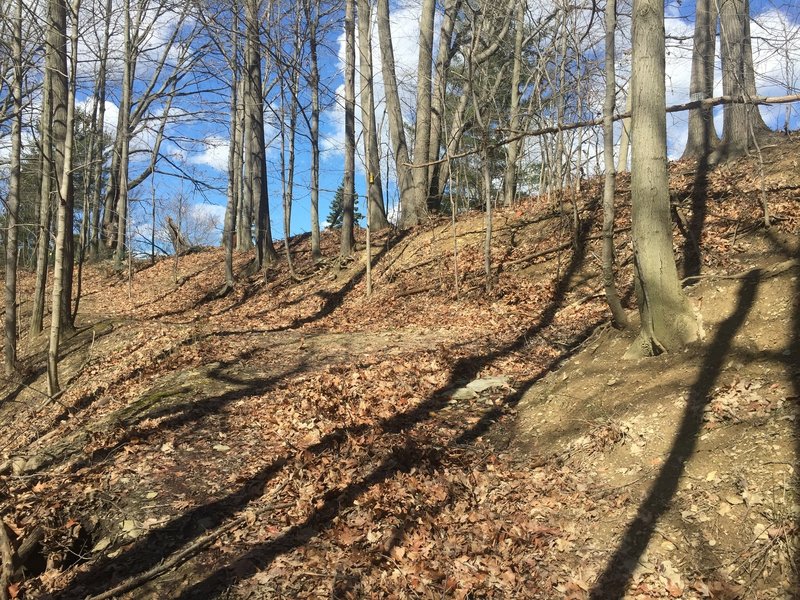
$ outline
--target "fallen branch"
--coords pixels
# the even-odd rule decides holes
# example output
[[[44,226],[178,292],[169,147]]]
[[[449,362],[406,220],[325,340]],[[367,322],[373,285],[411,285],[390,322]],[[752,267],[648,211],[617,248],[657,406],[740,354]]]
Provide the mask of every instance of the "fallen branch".
[[[430,291],[431,291],[439,287],[438,283],[403,290],[397,293],[396,297],[400,298]]]
[[[210,545],[222,535],[239,527],[247,524],[248,517],[252,519],[252,512],[248,515],[243,515],[219,527],[215,530],[197,539],[167,560],[105,592],[94,596],[88,597],[84,600],[108,600],[136,588],[149,581],[156,578],[182,563],[199,551]],[[288,508],[296,505],[288,502],[280,504],[269,504],[256,511],[257,515],[271,509]]]
[[[666,112],[671,113],[730,104],[766,105],[791,103],[800,101],[800,94],[782,96],[754,96],[746,97],[722,96],[687,102],[666,107]],[[529,137],[534,137],[582,128],[599,126],[603,124],[603,117],[589,120],[570,123],[564,123],[560,122],[554,125],[532,130],[522,131],[506,130],[511,135],[496,143],[489,145],[489,150],[500,148],[510,143]],[[422,168],[473,155],[484,150],[480,148],[474,148],[440,159],[424,163],[406,163],[406,166],[413,168]],[[631,117],[631,111],[612,116],[612,121],[618,121]]]
[[[562,244],[515,259],[504,263],[503,267],[511,266],[522,262],[526,262],[544,256],[567,249],[574,244],[574,240],[571,240]],[[585,242],[602,239],[602,234],[590,236],[582,239]],[[624,227],[614,231],[615,234],[627,231],[631,228],[629,227]]]
[[[750,270],[728,275],[716,274],[695,275],[687,277],[681,280],[681,284],[689,282],[698,281],[704,279],[737,280],[746,278],[751,272]],[[789,270],[794,267],[800,266],[800,260],[793,259],[782,262],[771,268],[761,275],[761,279],[765,279],[775,277]]]
[[[7,525],[0,519],[0,554],[2,557],[2,571],[0,571],[0,600],[9,600],[8,588],[15,570],[15,562],[16,554],[9,534]]]

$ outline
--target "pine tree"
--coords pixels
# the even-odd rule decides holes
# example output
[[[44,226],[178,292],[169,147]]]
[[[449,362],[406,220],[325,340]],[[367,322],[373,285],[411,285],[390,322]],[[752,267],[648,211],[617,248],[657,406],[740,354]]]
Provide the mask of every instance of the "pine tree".
[[[334,198],[330,206],[330,211],[327,220],[328,226],[332,229],[341,229],[343,221],[344,179],[335,193]],[[361,220],[365,218],[358,210],[358,195],[354,193],[354,222],[358,223]]]

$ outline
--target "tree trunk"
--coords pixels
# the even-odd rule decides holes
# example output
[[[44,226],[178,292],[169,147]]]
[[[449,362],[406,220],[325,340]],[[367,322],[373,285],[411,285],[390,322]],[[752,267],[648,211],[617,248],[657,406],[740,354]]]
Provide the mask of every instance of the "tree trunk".
[[[713,97],[715,45],[717,16],[715,0],[696,0],[696,18],[693,44],[692,65],[690,88],[690,101],[699,100]],[[687,143],[682,158],[697,158],[710,153],[719,142],[713,121],[713,109],[709,107],[689,110]]]
[[[251,133],[246,143],[247,153],[248,179],[250,186],[249,195],[256,213],[256,268],[259,269],[278,258],[272,241],[266,173],[266,151],[264,135],[264,122],[261,65],[259,19],[259,0],[248,0],[246,7],[247,49],[247,118]]]
[[[98,155],[93,164],[93,189],[91,227],[90,259],[95,260],[100,256],[100,238],[101,188],[103,169],[104,131],[107,69],[110,35],[111,12],[112,8],[111,0],[106,0],[104,19],[104,35],[98,70],[96,86],[96,94],[98,109],[97,124],[93,134],[97,139],[95,145],[99,151]]]
[[[51,206],[52,202],[51,195],[54,176],[53,167],[52,141],[51,88],[53,64],[53,54],[55,47],[48,34],[46,49],[46,63],[42,94],[41,133],[41,154],[40,189],[39,228],[36,251],[36,277],[31,320],[30,333],[31,337],[39,335],[43,330],[43,320],[49,257],[50,237]]]
[[[418,224],[427,213],[428,191],[428,167],[424,165],[428,163],[431,125],[431,81],[433,61],[433,31],[436,0],[423,0],[420,19],[419,48],[417,72],[416,107],[416,116],[414,146],[414,158],[415,166],[413,172],[414,191],[412,203],[401,206],[403,226],[408,227]]]
[[[603,281],[606,299],[612,314],[614,327],[623,328],[628,327],[628,320],[619,298],[614,277],[614,244],[613,235],[615,211],[614,207],[616,174],[614,167],[614,146],[613,115],[615,108],[616,93],[615,76],[615,58],[616,0],[607,0],[605,11],[605,96],[603,117],[605,177],[603,203],[603,248],[602,252],[603,272]]]
[[[522,55],[524,32],[525,2],[520,2],[517,6],[516,10],[514,50],[511,83],[509,115],[509,127],[513,136],[519,129],[520,90]],[[509,143],[506,148],[507,153],[504,180],[504,206],[510,207],[516,197],[518,160],[522,139],[520,138]]]
[[[236,159],[235,177],[237,178],[237,189],[239,197],[237,223],[237,250],[244,252],[253,249],[252,225],[253,221],[253,192],[250,171],[251,167],[249,158],[250,140],[250,120],[247,115],[249,80],[248,74],[239,81],[239,94],[241,99],[237,108]],[[246,62],[245,60],[245,71],[247,72]]]
[[[619,153],[617,171],[620,172],[628,172],[628,161],[630,145],[631,120],[629,117],[621,120],[621,132],[619,142]],[[629,89],[626,98],[626,112],[630,111],[631,104],[630,83],[628,84]]]
[[[235,2],[232,9],[234,16],[234,27],[231,33],[232,43],[231,58],[229,62],[231,70],[230,127],[231,138],[229,147],[227,201],[223,232],[223,244],[225,251],[225,287],[227,291],[234,287],[233,251],[236,240],[236,229],[238,204],[237,200],[236,155],[238,146],[237,133],[239,75],[238,66],[238,7]]]
[[[663,0],[635,0],[633,9],[632,117],[632,138],[633,154],[631,186],[632,202],[632,234],[634,250],[635,284],[641,324],[639,337],[627,352],[628,356],[654,355],[678,349],[700,337],[700,326],[691,306],[681,289],[674,257],[670,212],[666,146],[664,5]]]
[[[311,242],[312,260],[317,261],[322,258],[320,242],[319,203],[320,173],[320,157],[319,134],[320,110],[319,86],[320,82],[317,48],[318,44],[317,33],[319,14],[319,0],[306,0],[305,4],[306,12],[306,19],[309,30],[309,41],[310,65],[309,84],[311,88],[311,119],[310,124],[311,162],[311,188],[310,192],[311,208]]]
[[[401,207],[413,205],[414,184],[412,169],[408,166],[410,162],[398,89],[389,17],[389,0],[377,0],[377,20],[386,99],[386,108],[388,115],[391,144],[395,161],[397,181]],[[401,220],[401,224],[405,227],[405,222]]]
[[[360,88],[359,92],[361,103],[362,124],[366,170],[368,209],[371,229],[379,230],[390,226],[382,202],[383,190],[380,174],[380,166],[378,148],[378,141],[374,99],[371,15],[371,9],[369,0],[358,0],[358,36],[360,75]]]
[[[72,210],[70,198],[72,190],[72,170],[74,137],[75,103],[78,43],[78,19],[80,0],[74,0],[71,10],[72,18],[71,37],[71,55],[68,91],[65,98],[66,110],[64,121],[65,135],[61,144],[62,168],[60,174],[58,201],[57,232],[55,247],[54,278],[52,297],[51,325],[48,352],[48,392],[51,397],[60,391],[58,376],[58,349],[63,326],[61,315],[64,289],[64,278],[67,271],[64,267],[64,260],[68,258],[66,238],[72,234],[66,229],[69,222],[67,212]],[[51,0],[51,20],[50,27],[56,28],[66,43],[66,8],[64,0]],[[62,54],[59,60],[66,67],[66,47],[65,43],[59,47]],[[65,68],[63,75],[66,80],[67,73]]]
[[[354,179],[355,157],[355,123],[354,119],[355,105],[355,45],[354,0],[345,0],[345,86],[344,90],[345,98],[345,144],[343,200],[342,205],[343,214],[341,234],[340,257],[345,258],[351,256],[354,249],[353,223],[354,219]]]
[[[434,163],[439,160],[443,131],[446,90],[450,65],[457,47],[453,40],[453,33],[456,21],[456,17],[461,7],[461,0],[446,0],[440,34],[434,79],[431,106],[431,123],[430,140],[428,150],[428,161]],[[442,195],[439,189],[439,183],[443,175],[442,162],[430,166],[428,170],[428,209],[433,210],[438,210],[441,204]]]
[[[126,246],[128,202],[128,182],[130,139],[130,118],[134,70],[130,6],[126,2],[125,9],[123,41],[124,45],[124,61],[122,83],[122,96],[120,110],[119,128],[117,134],[120,139],[120,148],[117,181],[118,190],[116,209],[117,221],[116,232],[116,243],[114,261],[114,269],[118,272],[122,272]]]
[[[756,95],[750,32],[750,12],[748,0],[719,0],[720,16],[720,30],[723,82],[723,95],[748,98]],[[725,105],[723,109],[723,135],[720,146],[720,158],[725,159],[742,155],[752,147],[755,138],[761,138],[770,131],[763,119],[757,106],[750,104],[737,103]]]
[[[15,4],[15,13],[13,18],[12,43],[13,81],[12,83],[13,109],[11,128],[11,148],[9,181],[6,204],[7,220],[6,225],[7,229],[5,255],[5,308],[4,327],[5,331],[4,350],[4,369],[7,376],[13,375],[16,365],[17,321],[17,272],[18,216],[20,192],[22,117],[22,85],[23,75],[22,52],[22,0],[17,0]]]

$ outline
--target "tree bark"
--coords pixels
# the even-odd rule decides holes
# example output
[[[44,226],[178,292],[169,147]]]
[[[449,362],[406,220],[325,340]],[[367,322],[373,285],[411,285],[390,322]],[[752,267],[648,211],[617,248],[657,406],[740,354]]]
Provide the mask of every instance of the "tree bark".
[[[309,30],[310,71],[308,84],[311,88],[311,118],[309,126],[310,131],[311,157],[311,188],[310,192],[311,208],[311,240],[312,260],[319,261],[322,257],[320,242],[319,201],[320,175],[320,157],[319,134],[320,112],[320,80],[317,50],[318,42],[317,36],[319,13],[319,0],[305,0],[306,19]]]
[[[428,163],[431,125],[431,82],[433,62],[433,31],[436,0],[423,0],[420,19],[419,47],[417,73],[416,112],[414,151],[415,166],[413,172],[414,192],[411,204],[401,205],[402,223],[405,227],[413,226],[419,223],[427,213],[428,191],[428,167],[424,165]]]
[[[4,350],[4,369],[7,376],[12,375],[16,367],[17,321],[17,272],[18,218],[20,191],[22,127],[22,85],[23,75],[22,52],[22,0],[16,0],[12,28],[12,54],[13,80],[12,84],[13,110],[11,128],[11,150],[7,199],[7,227],[5,255],[5,306],[4,327],[5,331]],[[0,528],[5,526],[0,522]]]
[[[670,212],[666,145],[664,0],[634,0],[633,12],[632,112],[632,234],[634,250],[635,285],[641,323],[639,336],[628,351],[628,356],[653,355],[678,349],[700,338],[700,326],[691,306],[681,289],[674,257]]]
[[[616,186],[616,173],[614,167],[614,145],[613,116],[616,98],[615,52],[616,0],[607,0],[605,11],[605,94],[603,118],[604,152],[605,174],[603,204],[603,247],[602,254],[604,291],[607,302],[611,311],[614,326],[620,328],[628,327],[628,320],[620,300],[615,283],[614,272],[614,244],[613,233],[615,213],[614,203]]]
[[[414,184],[412,169],[408,166],[410,162],[396,75],[394,55],[389,17],[389,5],[388,0],[377,0],[377,20],[384,82],[391,143],[395,161],[397,181],[401,207],[413,205]],[[405,226],[405,222],[401,219],[401,223]]]
[[[355,0],[345,0],[345,106],[345,152],[343,201],[342,206],[343,213],[341,233],[340,256],[346,258],[352,255],[354,248],[353,224],[354,220],[354,180],[355,158],[355,123],[354,119],[355,107]]]
[[[234,286],[233,251],[236,241],[236,231],[238,206],[236,168],[236,155],[238,147],[237,132],[239,76],[238,63],[238,7],[235,1],[232,8],[234,26],[231,33],[232,49],[229,65],[231,70],[230,131],[231,138],[229,147],[228,164],[228,171],[227,202],[223,232],[223,244],[225,251],[225,286],[228,291]]]
[[[72,172],[74,137],[75,105],[77,62],[79,0],[74,0],[71,9],[72,18],[71,37],[71,55],[68,90],[65,98],[66,112],[64,123],[65,134],[61,145],[62,166],[60,176],[58,200],[57,233],[55,247],[54,276],[52,299],[51,325],[48,352],[48,392],[51,397],[60,391],[58,376],[58,349],[63,326],[61,315],[64,292],[64,278],[67,272],[63,264],[68,257],[66,239],[72,233],[66,229],[69,222],[67,212],[72,210],[70,198],[72,190]],[[66,8],[64,0],[51,0],[51,27],[57,28],[66,41]],[[66,48],[64,44],[63,49],[63,62],[66,67]],[[65,80],[67,76],[66,68],[63,73]]]
[[[717,16],[715,0],[696,0],[696,17],[693,43],[692,66],[690,89],[690,100],[711,98],[713,94],[716,29]],[[713,112],[711,108],[702,107],[690,111],[688,119],[688,134],[687,143],[682,158],[697,158],[710,153],[719,142],[713,121]]]
[[[522,51],[524,32],[525,3],[520,1],[516,8],[514,49],[511,82],[509,116],[509,128],[513,131],[517,131],[519,127],[521,69],[522,61]],[[511,142],[507,147],[506,165],[504,177],[504,205],[509,208],[513,203],[516,196],[518,160],[522,139]]]
[[[436,60],[431,106],[431,117],[430,140],[428,150],[428,162],[433,163],[428,170],[428,210],[438,210],[441,204],[442,195],[439,189],[439,183],[442,177],[442,163],[437,163],[440,155],[442,140],[444,120],[446,90],[449,77],[450,64],[458,46],[453,38],[453,34],[457,16],[462,4],[462,0],[446,0],[439,38],[439,45]]]
[[[130,147],[130,120],[133,79],[135,67],[133,54],[131,18],[130,5],[126,2],[125,7],[123,40],[124,46],[124,61],[122,83],[122,97],[120,107],[119,127],[117,135],[120,140],[120,148],[117,180],[116,225],[116,240],[114,260],[114,268],[118,273],[124,269],[123,260],[125,256],[127,228],[129,155]]]
[[[378,149],[378,135],[375,114],[373,75],[372,40],[372,21],[371,8],[369,0],[358,0],[358,36],[360,76],[360,88],[359,93],[361,106],[362,122],[366,168],[367,209],[370,220],[370,227],[378,230],[386,228],[389,224],[383,205],[383,188],[380,173],[380,165]]]
[[[715,0],[719,2],[723,90],[725,96],[751,98],[757,95],[755,83],[750,32],[750,13],[749,0]],[[757,106],[749,104],[730,104],[723,108],[723,134],[719,149],[720,159],[727,159],[745,154],[754,144],[754,138],[759,139],[770,132],[761,115]]]
[[[41,133],[41,154],[40,189],[39,230],[36,249],[36,277],[31,320],[30,333],[31,337],[39,335],[43,330],[43,321],[46,291],[46,286],[49,260],[51,208],[52,201],[51,196],[54,176],[53,165],[52,142],[51,90],[52,86],[53,54],[55,47],[48,34],[46,48],[45,69],[42,96],[42,110],[40,123]]]
[[[630,146],[631,118],[629,117],[621,119],[621,131],[619,141],[619,152],[617,172],[628,172],[629,152]],[[629,82],[629,90],[626,99],[626,113],[630,111],[631,102],[630,87]]]

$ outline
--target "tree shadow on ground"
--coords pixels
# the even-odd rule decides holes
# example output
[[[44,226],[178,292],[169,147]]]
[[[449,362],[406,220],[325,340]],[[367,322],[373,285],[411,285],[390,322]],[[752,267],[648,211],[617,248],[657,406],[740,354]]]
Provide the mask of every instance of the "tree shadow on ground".
[[[702,253],[701,248],[703,231],[707,215],[708,189],[708,174],[710,167],[710,153],[708,148],[701,154],[698,160],[691,195],[691,208],[692,214],[691,219],[687,226],[687,230],[683,232],[684,236],[683,253],[684,260],[683,269],[683,277],[686,278],[700,275],[702,263]]]
[[[661,518],[669,508],[687,463],[694,453],[703,422],[703,411],[711,399],[710,394],[720,374],[736,333],[744,323],[754,303],[761,275],[757,268],[749,272],[743,280],[739,290],[735,312],[722,322],[713,340],[704,352],[705,358],[699,370],[698,378],[690,389],[686,409],[671,449],[652,487],[619,542],[605,569],[598,579],[590,595],[592,599],[622,598],[639,560],[644,552]]]

